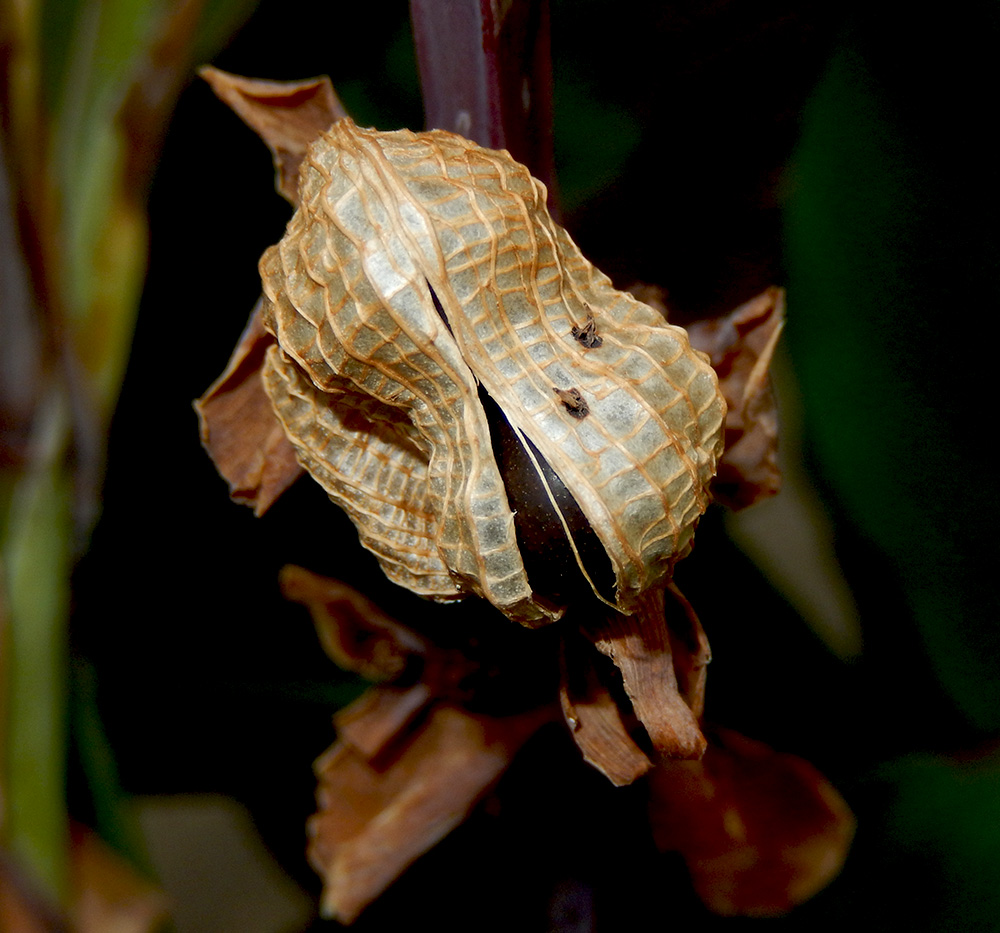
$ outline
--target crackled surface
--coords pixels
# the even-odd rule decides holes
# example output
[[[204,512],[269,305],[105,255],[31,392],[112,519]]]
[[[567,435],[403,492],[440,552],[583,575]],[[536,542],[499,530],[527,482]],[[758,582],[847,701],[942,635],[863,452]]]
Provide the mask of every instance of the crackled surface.
[[[478,592],[515,620],[535,625],[557,616],[560,610],[535,597],[525,571],[504,484],[491,449],[489,424],[477,394],[481,383],[522,440],[527,437],[570,490],[611,558],[619,608],[631,612],[641,594],[668,576],[676,559],[686,553],[721,451],[725,407],[714,372],[681,329],[667,324],[658,312],[613,287],[547,214],[544,187],[506,153],[487,150],[449,133],[376,132],[342,119],[314,142],[300,167],[300,203],[284,238],[261,258],[265,326],[278,338],[264,366],[265,387],[303,465],[348,513],[392,580],[440,600]]]

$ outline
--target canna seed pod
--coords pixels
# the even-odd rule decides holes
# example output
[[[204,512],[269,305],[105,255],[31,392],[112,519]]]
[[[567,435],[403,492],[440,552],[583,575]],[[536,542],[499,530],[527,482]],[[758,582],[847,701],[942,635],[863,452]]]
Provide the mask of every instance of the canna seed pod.
[[[542,492],[542,510],[553,516],[563,548],[596,593],[627,615],[645,592],[669,578],[675,561],[687,552],[721,452],[726,407],[713,370],[681,328],[666,324],[659,313],[620,290],[590,264],[546,209],[546,188],[505,152],[488,150],[450,132],[377,132],[341,119],[314,141],[299,168],[299,205],[282,240],[261,257],[264,325],[276,338],[264,366],[264,386],[302,465],[347,513],[391,580],[440,601],[478,593],[511,618],[532,626],[558,618],[569,599],[564,587],[553,594],[529,578],[525,525],[513,513],[527,510],[504,462],[517,460]],[[609,562],[613,588],[597,579],[599,561]]]

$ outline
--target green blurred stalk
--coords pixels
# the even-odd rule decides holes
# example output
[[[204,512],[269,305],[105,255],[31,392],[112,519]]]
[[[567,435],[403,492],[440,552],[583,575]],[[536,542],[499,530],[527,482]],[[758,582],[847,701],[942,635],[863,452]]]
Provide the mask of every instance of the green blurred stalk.
[[[67,626],[72,518],[70,481],[65,462],[70,432],[65,396],[52,390],[39,406],[29,463],[12,486],[0,553],[0,565],[8,617],[3,648],[7,691],[4,837],[7,848],[52,898],[62,903],[68,888],[68,827],[65,798],[65,776],[67,676]]]
[[[195,63],[211,54],[252,9],[254,0],[0,0],[0,122],[5,152],[10,153],[12,189],[27,251],[19,257],[38,307],[24,295],[10,318],[35,315],[38,327],[21,327],[45,374],[27,392],[34,406],[24,418],[33,431],[27,456],[0,457],[0,841],[53,904],[68,905],[71,854],[66,799],[66,755],[72,728],[81,749],[101,834],[121,844],[130,837],[120,818],[120,795],[106,783],[115,770],[92,697],[74,724],[69,722],[70,676],[69,649],[70,573],[96,519],[107,429],[125,366],[146,262],[145,188],[175,96]],[[16,236],[10,235],[0,248],[16,258]],[[11,330],[0,324],[0,341]]]

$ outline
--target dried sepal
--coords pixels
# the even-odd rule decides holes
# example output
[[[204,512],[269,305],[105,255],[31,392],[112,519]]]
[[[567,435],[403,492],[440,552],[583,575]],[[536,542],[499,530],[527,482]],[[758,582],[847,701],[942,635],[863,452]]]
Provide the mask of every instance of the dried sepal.
[[[576,633],[565,633],[560,646],[560,703],[563,715],[572,735],[586,762],[601,772],[616,786],[628,785],[647,772],[653,764],[632,736],[633,724],[629,723],[599,668],[599,659],[590,643]]]
[[[199,418],[201,440],[220,474],[228,481],[232,499],[251,505],[259,517],[302,474],[303,470],[264,389],[260,373],[266,351],[275,341],[264,329],[257,305],[223,373],[194,405]]]
[[[427,641],[383,612],[377,605],[354,589],[339,581],[317,575],[299,567],[290,565],[283,568],[280,577],[281,590],[285,598],[303,605],[309,609],[322,645],[328,656],[340,667],[374,681],[391,681],[403,675],[409,667],[424,663],[432,649]]]
[[[682,853],[697,893],[709,909],[723,915],[772,916],[784,913],[824,888],[841,869],[856,826],[850,810],[833,786],[809,763],[793,755],[781,753],[729,730],[714,729],[706,755],[700,760],[663,764],[649,774],[650,814],[655,841],[661,850]]]
[[[706,667],[711,657],[707,640],[695,613],[673,583],[666,591],[656,589],[643,597],[638,611],[630,617],[608,611],[603,618],[562,634],[560,659],[561,673],[560,698],[563,715],[586,761],[617,785],[629,784],[662,760],[700,758],[707,745],[699,724],[703,712]]]
[[[429,709],[420,726],[395,742],[386,742],[372,754],[342,739],[317,761],[319,812],[309,820],[309,860],[325,881],[321,905],[324,916],[349,923],[410,865],[464,820],[474,806],[506,770],[519,747],[550,718],[544,710],[503,718],[477,715],[452,705],[438,704]]]
[[[664,616],[664,600],[662,588],[644,595],[636,614],[629,616],[609,612],[599,624],[585,626],[584,630],[600,652],[608,657],[620,671],[624,688],[635,714],[645,729],[656,753],[663,758],[699,758],[707,746],[695,716],[678,690],[669,635]]]
[[[665,615],[673,660],[673,669],[677,682],[678,691],[696,719],[700,722],[704,714],[707,668],[712,656],[706,634],[694,609],[672,581],[665,590]]]
[[[327,76],[295,82],[280,82],[246,78],[207,65],[199,71],[200,76],[209,84],[216,95],[262,138],[272,152],[276,170],[276,189],[292,204],[298,204],[298,180],[299,166],[308,147],[318,135],[347,114],[339,100]]]
[[[781,478],[777,457],[778,417],[769,375],[771,361],[784,324],[785,300],[783,289],[772,287],[719,319],[698,321],[688,328],[692,345],[707,354],[720,379],[720,386],[726,398],[725,448],[712,488],[716,499],[732,508],[742,508],[779,492]]]
[[[618,607],[631,613],[643,593],[661,583],[688,548],[719,455],[725,407],[713,373],[679,328],[664,324],[657,312],[613,288],[547,214],[544,188],[505,153],[485,150],[453,134],[364,131],[343,119],[315,142],[301,166],[301,204],[281,243],[267,251],[260,264],[265,294],[264,321],[281,348],[269,351],[265,384],[302,463],[348,513],[392,580],[439,599],[477,592],[518,622],[538,625],[561,613],[535,596],[525,571],[503,482],[492,451],[489,425],[478,395],[481,387],[497,404],[526,447],[530,444],[565,483],[602,543],[614,569]],[[357,426],[345,425],[345,410],[361,411],[369,427],[385,428],[374,453],[362,447]],[[592,323],[602,341],[584,347],[573,334]],[[567,408],[566,396],[582,402]]]
[[[318,812],[309,820],[309,860],[324,880],[323,913],[348,924],[413,862],[465,819],[474,805],[496,782],[523,743],[557,714],[551,704],[506,717],[470,711],[454,700],[464,697],[463,682],[477,670],[477,663],[461,651],[442,648],[405,627],[347,585],[289,566],[281,574],[284,593],[308,608],[329,656],[348,670],[387,678],[333,716],[338,740],[316,763]]]

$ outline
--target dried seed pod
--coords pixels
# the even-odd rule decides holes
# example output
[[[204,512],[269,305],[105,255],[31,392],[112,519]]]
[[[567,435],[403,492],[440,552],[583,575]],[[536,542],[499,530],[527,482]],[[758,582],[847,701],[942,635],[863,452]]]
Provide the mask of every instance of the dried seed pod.
[[[545,475],[554,473],[572,496],[611,560],[617,608],[628,614],[644,591],[664,581],[688,547],[721,451],[725,404],[707,358],[691,349],[685,332],[627,293],[619,292],[590,264],[545,209],[546,189],[506,153],[488,150],[447,132],[377,132],[342,119],[313,143],[300,166],[299,206],[282,240],[261,258],[265,326],[278,338],[263,369],[266,389],[302,464],[347,511],[391,580],[442,601],[477,592],[518,622],[542,624],[562,611],[534,591],[525,570],[507,492],[495,456],[480,390],[498,405],[532,463],[578,559],[580,549]]]

